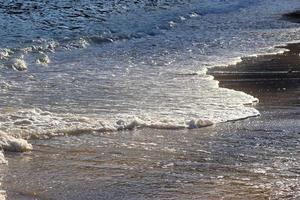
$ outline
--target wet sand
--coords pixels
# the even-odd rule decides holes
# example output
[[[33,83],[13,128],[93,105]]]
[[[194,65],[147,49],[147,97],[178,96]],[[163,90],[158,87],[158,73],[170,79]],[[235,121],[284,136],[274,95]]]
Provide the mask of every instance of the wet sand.
[[[296,23],[300,23],[300,11],[296,11],[294,12],[285,14],[284,16],[283,14],[283,20],[288,20]]]
[[[210,70],[209,73],[215,77],[215,79],[220,80],[220,86],[237,90],[243,91],[256,97],[259,98],[260,102],[257,109],[260,109],[281,106],[294,106],[296,109],[300,104],[300,95],[299,91],[300,77],[300,44],[290,44],[285,47],[280,47],[289,50],[281,54],[244,58],[242,62],[234,66],[228,67],[217,67]]]

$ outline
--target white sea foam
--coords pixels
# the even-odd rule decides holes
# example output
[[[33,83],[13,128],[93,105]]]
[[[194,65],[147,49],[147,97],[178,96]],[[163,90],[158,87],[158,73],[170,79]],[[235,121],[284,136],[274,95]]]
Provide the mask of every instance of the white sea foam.
[[[0,65],[1,63],[4,65],[17,71],[24,71],[28,69],[28,63],[30,59],[30,57],[35,57],[36,61],[37,64],[46,65],[50,63],[50,59],[47,53],[54,53],[55,49],[59,48],[59,43],[55,41],[51,40],[47,41],[36,41],[30,46],[24,46],[17,48],[0,48]]]
[[[5,191],[1,189],[3,177],[3,171],[1,170],[5,169],[5,165],[9,164],[8,163],[8,162],[5,158],[3,153],[1,149],[0,152],[0,174],[1,172],[0,177],[0,200],[5,200],[6,198],[6,193]]]
[[[4,190],[0,190],[0,200],[6,200],[6,192]]]
[[[38,57],[37,58],[37,63],[42,65],[46,65],[50,63],[50,59],[49,56],[44,53],[39,53]]]
[[[21,71],[27,70],[27,62],[26,64],[25,60],[18,58],[14,58],[12,59],[7,62],[7,66],[13,68],[14,70]]]
[[[3,114],[1,114],[0,123],[1,129],[5,132],[0,132],[1,137],[0,140],[0,145],[4,150],[13,151],[24,151],[29,150],[33,147],[22,139],[18,139],[12,136],[17,136],[25,138],[30,138],[34,139],[39,138],[46,138],[61,135],[71,135],[92,132],[105,132],[137,129],[142,128],[167,129],[184,129],[188,128],[191,129],[200,128],[212,125],[219,121],[212,121],[207,119],[191,118],[173,115],[169,115],[172,117],[165,117],[157,115],[142,115],[138,116],[128,115],[120,115],[112,117],[102,118],[98,116],[87,116],[71,114],[60,114],[43,111],[39,109],[22,109],[24,110],[11,111],[7,111]],[[253,108],[253,116],[259,114]],[[249,116],[248,112],[245,116]]]
[[[6,160],[2,151],[0,151],[0,165],[2,165],[2,164],[7,164],[7,160]],[[2,192],[0,191],[0,193]],[[0,196],[1,197],[1,196]],[[1,199],[1,198],[0,199]]]
[[[226,66],[238,63],[243,56],[278,53],[283,51],[273,46],[300,39],[300,29],[294,24],[279,20],[281,14],[293,10],[299,1],[262,0],[230,1],[212,0],[208,1],[160,1],[150,5],[141,0],[135,3],[131,1],[120,1],[112,6],[112,2],[107,2],[101,7],[93,2],[80,1],[72,2],[70,14],[64,7],[67,1],[56,0],[48,3],[37,3],[38,7],[30,12],[30,2],[23,5],[25,11],[16,16],[4,15],[11,6],[1,3],[0,20],[5,18],[11,31],[0,31],[4,45],[0,52],[0,64],[9,64],[12,68],[22,70],[28,65],[28,71],[22,74],[2,68],[0,87],[0,102],[3,110],[0,115],[0,129],[11,135],[19,135],[25,138],[29,137],[38,138],[62,134],[76,134],[88,131],[113,131],[147,127],[175,129],[180,128],[198,128],[221,122],[237,120],[260,114],[254,107],[248,106],[259,100],[248,94],[219,87],[219,83],[206,73],[207,69],[216,66]],[[49,14],[44,16],[37,15],[40,9]],[[29,26],[24,27],[18,23],[24,19]],[[12,111],[5,111],[4,107],[13,107]],[[31,17],[35,16],[36,21],[32,25]],[[47,65],[50,67],[41,67],[37,64]],[[21,17],[20,21],[14,19]]]
[[[9,49],[0,49],[0,60],[4,60],[8,58],[11,52]]]
[[[16,138],[12,136],[8,135],[8,134],[1,131],[0,132],[0,148],[6,151],[21,152],[22,152],[33,149],[32,148],[32,145],[30,144],[25,140],[20,138]]]

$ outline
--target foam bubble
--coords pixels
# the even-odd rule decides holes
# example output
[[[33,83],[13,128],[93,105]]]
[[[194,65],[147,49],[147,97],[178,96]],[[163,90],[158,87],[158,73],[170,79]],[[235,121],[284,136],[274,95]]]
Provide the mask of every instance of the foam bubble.
[[[8,61],[7,65],[15,70],[20,71],[28,70],[27,69],[27,62],[26,64],[25,60],[18,58],[14,58],[12,59],[9,61]]]
[[[212,121],[208,120],[203,120],[199,119],[197,120],[192,120],[187,123],[188,124],[188,128],[191,129],[200,128],[204,127],[211,126],[214,124]]]
[[[0,132],[0,148],[1,148],[6,151],[20,152],[29,151],[27,150],[32,150],[32,145],[27,142],[27,141],[23,139],[17,138],[10,136],[7,134],[1,131]]]
[[[36,60],[37,63],[42,65],[46,65],[50,63],[50,58],[45,53],[41,52],[42,53],[39,53],[37,57],[37,62]]]
[[[71,41],[65,45],[65,49],[69,50],[74,49],[86,48],[90,45],[87,39],[81,38],[80,39]]]
[[[0,190],[0,200],[6,200],[6,192],[4,190]]]
[[[0,165],[3,164],[7,164],[7,160],[6,160],[2,151],[0,151]],[[1,196],[0,194],[0,198],[1,200]],[[0,192],[1,194],[1,189]]]
[[[9,56],[11,52],[11,50],[7,49],[0,49],[0,60],[7,59]]]
[[[99,117],[91,116],[90,117],[72,114],[60,114],[45,112],[39,109],[22,109],[24,110],[13,111],[8,111],[4,114],[1,115],[0,122],[1,129],[8,133],[0,132],[0,145],[4,150],[15,151],[22,151],[29,150],[33,147],[24,140],[15,138],[9,135],[20,135],[24,138],[29,138],[33,139],[57,136],[60,135],[74,135],[93,131],[100,132],[105,132],[125,130],[130,130],[143,128],[166,129],[171,129],[200,128],[213,125],[212,121],[206,119],[188,120],[188,123],[182,118],[177,119],[175,118],[159,118],[159,116],[135,116],[125,115],[110,117],[104,119]]]

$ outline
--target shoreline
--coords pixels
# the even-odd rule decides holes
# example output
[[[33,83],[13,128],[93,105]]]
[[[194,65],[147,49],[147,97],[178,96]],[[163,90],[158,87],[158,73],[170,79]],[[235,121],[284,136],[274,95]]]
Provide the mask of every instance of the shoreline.
[[[213,76],[216,80],[220,81],[220,87],[223,87],[244,92],[258,98],[260,103],[255,107],[260,108],[274,104],[281,105],[287,104],[292,106],[296,106],[298,101],[297,94],[293,94],[297,86],[300,82],[300,43],[296,44],[288,44],[284,47],[279,47],[288,49],[285,52],[273,55],[261,55],[254,57],[246,57],[241,59],[243,60],[235,65],[224,67],[216,67],[209,69],[208,74]],[[289,95],[284,97],[283,93]],[[274,95],[269,96],[270,92]]]
[[[215,125],[214,121],[208,120],[205,117],[204,120],[200,119],[196,120],[191,119],[190,123],[185,124],[181,126],[176,126],[160,124],[156,125],[140,125],[146,128],[152,127],[160,129],[175,129],[196,128],[200,128],[208,126]],[[239,75],[243,75],[243,80],[247,76],[256,80],[258,80],[258,76],[261,76],[262,79],[269,77],[271,78],[275,75],[280,74],[284,76],[289,79],[293,78],[293,77],[297,79],[298,75],[299,77],[299,72],[286,73],[285,71],[275,73],[271,72],[272,73],[263,72],[265,73],[259,72],[259,74],[254,72],[247,72],[243,74],[240,72],[238,77],[235,78],[237,79],[242,77]],[[230,78],[230,75],[233,76],[238,74],[235,72],[233,73],[228,71],[226,75],[226,71],[217,72],[213,70],[213,76],[214,76],[223,80]],[[294,12],[283,15],[282,19],[292,21],[298,20],[300,15],[299,12]],[[25,144],[24,141],[20,141],[18,145],[20,150],[16,151],[30,150],[30,144]],[[120,128],[118,127],[114,129],[118,130],[121,129],[121,131],[126,130],[130,130],[133,126],[139,126],[135,121],[129,124],[127,129],[127,125],[121,125],[126,128]],[[227,122],[247,119],[249,117],[242,117],[237,119],[229,120]],[[9,138],[4,141],[7,143],[17,142]],[[23,139],[27,139],[31,137],[29,132],[28,134],[23,136]],[[84,132],[85,129],[78,131],[68,130],[65,132]],[[32,138],[37,138],[37,134],[32,134]],[[31,123],[25,120],[24,122],[16,122],[19,123]],[[250,118],[260,114],[252,115],[248,115]],[[4,149],[10,151],[6,146]],[[257,102],[253,101],[252,103],[254,104]],[[198,75],[196,73],[191,75]],[[68,133],[64,134],[68,136]],[[241,59],[246,59],[245,57]],[[5,133],[0,133],[0,135]],[[226,85],[223,87],[226,88]],[[104,131],[106,131],[104,127]],[[257,56],[260,57],[262,56]],[[250,59],[252,58],[247,58]],[[219,86],[222,87],[224,86]],[[284,88],[286,87],[281,87]],[[54,136],[55,138],[55,133]],[[47,137],[49,136],[44,136]],[[11,144],[7,145],[8,146]]]
[[[300,97],[297,98],[297,84],[300,84],[300,42],[291,42],[284,45],[274,47],[274,48],[287,49],[281,53],[244,57],[240,59],[242,60],[234,65],[230,65],[226,67],[216,67],[209,69],[207,74],[212,75],[216,80],[220,81],[220,87],[223,87],[231,89],[240,90],[255,97],[258,97],[259,101],[257,108],[262,109],[266,106],[269,106],[273,104],[288,104],[292,106],[299,106]],[[281,19],[295,23],[300,23],[300,11],[299,10],[289,13],[283,14]],[[285,98],[282,94],[284,92],[291,98]],[[276,96],[268,96],[269,93],[274,93]],[[294,97],[292,93],[296,93]]]
[[[219,86],[244,92],[258,98],[259,102],[255,107],[261,112],[261,116],[216,124],[216,126],[190,130],[157,130],[142,129],[135,132],[113,133],[101,133],[97,135],[85,135],[60,137],[53,140],[30,140],[34,147],[32,152],[17,153],[13,152],[6,152],[9,164],[3,171],[4,177],[1,181],[9,199],[64,199],[146,199],[155,198],[166,199],[171,196],[175,199],[207,199],[214,200],[223,197],[230,199],[286,199],[300,197],[299,172],[299,159],[300,111],[300,44],[288,44],[284,47],[290,51],[272,55],[260,55],[256,57],[244,57],[241,62],[231,66],[210,68],[207,74],[212,76],[220,82]]]
[[[299,100],[300,94],[300,79],[299,75],[300,65],[300,44],[290,44],[286,47],[291,50],[280,54],[243,58],[241,63],[234,66],[212,68],[207,72],[213,75],[220,82],[220,86],[245,92],[259,98],[260,102],[256,107],[262,114],[258,117],[226,123],[217,124],[216,126],[190,130],[153,130],[145,129],[132,132],[112,133],[59,137],[52,140],[31,140],[34,147],[33,152],[26,152],[21,154],[8,152],[7,157],[9,163],[2,185],[9,199],[39,198],[93,199],[144,199],[156,197],[161,199],[172,197],[176,199],[192,199],[196,198],[214,200],[223,197],[231,199],[283,199],[293,197],[299,197],[300,186],[298,182],[299,150],[300,110]],[[273,75],[262,78],[260,73]],[[289,161],[288,167],[284,164]],[[171,188],[170,192],[164,189]],[[285,175],[292,172],[291,176]]]

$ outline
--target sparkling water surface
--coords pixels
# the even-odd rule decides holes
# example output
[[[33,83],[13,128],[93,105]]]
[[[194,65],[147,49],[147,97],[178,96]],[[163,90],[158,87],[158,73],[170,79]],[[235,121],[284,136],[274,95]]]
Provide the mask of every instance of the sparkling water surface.
[[[281,19],[282,14],[293,11],[300,7],[299,0],[191,0],[187,1],[175,0],[98,1],[88,0],[71,1],[67,0],[39,1],[30,0],[26,1],[1,1],[0,6],[0,129],[6,134],[28,138],[52,138],[48,140],[30,140],[34,148],[33,152],[19,153],[5,153],[9,164],[0,168],[2,187],[1,195],[6,192],[8,199],[204,199],[299,199],[299,109],[295,105],[280,107],[276,110],[260,109],[262,117],[234,123],[221,123],[227,121],[241,119],[260,114],[252,105],[258,101],[257,97],[236,90],[219,87],[219,83],[206,73],[207,69],[216,66],[225,66],[239,62],[242,56],[262,54],[273,54],[283,50],[274,46],[300,40],[299,25]],[[198,128],[216,123],[216,127],[191,130],[184,128]],[[69,135],[69,137],[52,137],[55,135]]]
[[[117,130],[135,127],[176,128],[196,128],[216,123],[259,115],[258,111],[247,105],[257,102],[256,98],[244,93],[218,87],[218,82],[206,74],[206,68],[238,62],[241,56],[282,51],[273,46],[299,39],[299,27],[295,24],[281,20],[281,14],[296,9],[300,2],[291,0],[287,2],[277,1],[225,1],[221,0],[207,1],[108,1],[67,1],[57,0],[49,2],[30,1],[22,2],[15,1],[0,3],[2,27],[0,31],[1,41],[1,94],[0,99],[1,111],[0,122],[2,130],[9,134],[36,135],[63,133],[67,131],[94,130]]]

